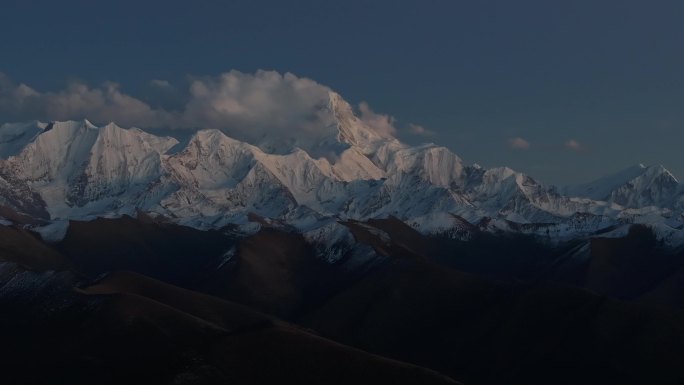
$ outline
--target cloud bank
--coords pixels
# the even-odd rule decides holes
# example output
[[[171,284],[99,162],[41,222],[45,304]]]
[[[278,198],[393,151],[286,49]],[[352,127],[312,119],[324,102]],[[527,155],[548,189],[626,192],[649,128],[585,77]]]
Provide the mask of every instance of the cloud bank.
[[[272,143],[296,140],[312,143],[335,134],[334,119],[328,108],[330,88],[307,78],[296,76],[290,73],[281,74],[275,71],[259,70],[252,74],[232,71],[211,77],[191,77],[185,85],[179,87],[163,79],[155,79],[148,82],[149,99],[143,100],[123,92],[119,84],[110,81],[95,87],[81,82],[70,83],[65,89],[53,92],[41,92],[25,84],[17,84],[0,72],[0,121],[6,122],[32,120],[78,120],[86,118],[100,124],[115,122],[123,127],[164,128],[179,130],[194,130],[206,128],[220,129],[233,138],[253,143],[268,139]],[[430,131],[420,126],[410,124],[399,131],[396,119],[392,116],[375,112],[365,101],[358,106],[359,117],[371,128],[386,137],[393,137],[400,133],[419,135],[430,135]]]
[[[8,77],[0,73],[0,116],[5,122],[36,119],[43,120],[61,120],[90,118],[95,121],[104,122],[116,121],[123,125],[155,126],[161,123],[170,121],[170,115],[165,111],[153,110],[149,105],[134,97],[122,93],[118,84],[111,82],[104,83],[99,87],[93,88],[83,83],[73,83],[63,90],[55,92],[40,92],[24,84],[15,85]]]
[[[273,71],[258,71],[254,74],[246,74],[236,71],[231,71],[216,77],[196,78],[189,85],[189,99],[178,119],[173,120],[171,126],[177,128],[213,128],[220,129],[241,140],[253,141],[267,135],[273,140],[289,138],[307,138],[313,141],[329,135],[328,130],[333,122],[332,116],[327,108],[330,89],[310,79],[298,77],[289,73],[282,75]]]

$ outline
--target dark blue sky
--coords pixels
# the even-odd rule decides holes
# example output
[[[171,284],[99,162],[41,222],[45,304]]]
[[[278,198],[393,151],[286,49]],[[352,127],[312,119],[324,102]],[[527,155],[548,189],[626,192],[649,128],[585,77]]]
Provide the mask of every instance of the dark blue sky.
[[[311,78],[337,91],[353,104],[366,100],[374,110],[395,116],[399,122],[414,122],[438,133],[428,140],[448,146],[467,161],[489,166],[508,165],[551,183],[582,181],[638,163],[662,163],[678,176],[684,176],[684,26],[684,1],[526,1],[424,1],[156,1],[4,1],[0,10],[0,70],[15,81],[42,90],[58,90],[75,79],[96,85],[108,79],[120,83],[126,92],[143,98],[150,79],[181,81],[188,75],[215,75],[233,69],[251,73],[259,69],[270,69]],[[527,150],[512,149],[509,140],[518,136],[531,144]],[[571,150],[567,144],[571,139],[580,145]]]

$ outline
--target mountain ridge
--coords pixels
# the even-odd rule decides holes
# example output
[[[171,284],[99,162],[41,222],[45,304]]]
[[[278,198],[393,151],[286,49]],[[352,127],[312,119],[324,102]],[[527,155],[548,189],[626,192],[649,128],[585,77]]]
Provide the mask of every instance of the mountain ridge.
[[[249,227],[249,214],[285,222],[304,233],[324,227],[332,220],[363,220],[394,216],[425,233],[448,232],[463,225],[454,216],[475,224],[487,219],[489,231],[526,231],[534,234],[562,238],[588,235],[620,224],[645,223],[679,232],[684,206],[684,196],[680,183],[662,166],[637,166],[587,184],[564,189],[542,184],[529,175],[504,167],[484,169],[475,164],[469,165],[449,149],[430,143],[411,147],[388,134],[379,134],[356,116],[351,106],[332,91],[328,105],[320,108],[329,115],[331,125],[323,129],[327,136],[315,144],[299,137],[284,142],[274,149],[268,141],[251,143],[240,141],[216,129],[198,130],[182,149],[171,151],[180,141],[170,136],[158,136],[136,128],[123,129],[112,122],[99,128],[87,120],[45,123],[5,124],[7,135],[0,135],[0,154],[8,155],[0,163],[0,189],[5,192],[0,203],[21,213],[47,212],[52,222],[136,214],[139,210],[153,216],[163,216],[181,224],[203,229],[234,225]]]

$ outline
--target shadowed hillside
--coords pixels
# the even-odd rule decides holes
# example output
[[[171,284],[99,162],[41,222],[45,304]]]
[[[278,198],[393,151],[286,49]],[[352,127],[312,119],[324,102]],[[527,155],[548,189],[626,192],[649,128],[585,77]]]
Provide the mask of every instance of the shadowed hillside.
[[[27,282],[22,288],[10,287],[12,281],[2,281],[3,310],[7,312],[0,322],[0,336],[8,349],[3,354],[3,382],[26,384],[247,384],[282,383],[315,384],[457,384],[451,380],[432,371],[370,354],[322,338],[239,305],[169,285],[134,273],[118,272],[75,291],[69,287],[75,282],[67,276],[41,273],[18,272]]]
[[[0,298],[9,316],[1,322],[10,346],[21,346],[8,360],[16,370],[10,373],[31,373],[28,383],[49,383],[50,377],[37,368],[46,366],[73,383],[87,383],[103,372],[114,383],[260,383],[296,379],[301,383],[376,383],[448,383],[447,379],[414,365],[443,373],[466,384],[581,384],[631,383],[678,384],[684,382],[684,313],[680,310],[635,303],[675,303],[679,301],[677,273],[666,274],[662,267],[677,259],[649,242],[649,234],[636,229],[623,239],[593,240],[591,250],[579,242],[551,247],[529,237],[475,236],[468,242],[451,239],[425,237],[395,218],[365,222],[344,222],[360,245],[376,251],[367,264],[346,266],[344,256],[336,265],[323,261],[301,235],[268,226],[253,235],[239,237],[126,217],[74,223],[64,240],[52,247],[26,231],[5,227],[0,249],[6,252],[5,260],[33,267],[31,272],[9,262],[2,264]],[[637,288],[630,304],[562,284],[570,275],[578,286],[590,283],[616,297],[623,294],[607,290]],[[509,276],[496,265],[509,258]],[[37,354],[24,341],[37,346],[48,345]],[[93,283],[91,278],[109,273]],[[140,274],[149,274],[165,283]]]

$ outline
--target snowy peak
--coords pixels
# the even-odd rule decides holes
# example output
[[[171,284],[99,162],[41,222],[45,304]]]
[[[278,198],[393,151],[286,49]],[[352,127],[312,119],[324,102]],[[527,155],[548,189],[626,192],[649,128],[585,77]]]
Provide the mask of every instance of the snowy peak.
[[[265,153],[277,155],[286,155],[299,149],[304,151],[314,159],[325,158],[334,163],[345,150],[354,147],[359,152],[367,156],[372,154],[383,142],[395,139],[386,135],[381,135],[366,124],[354,114],[353,108],[337,94],[331,91],[311,108],[307,116],[299,117],[304,121],[283,122],[283,124],[291,124],[279,129],[256,127],[253,130],[249,127],[227,127],[221,131],[233,139],[244,143],[248,143],[258,148]]]
[[[384,170],[387,175],[399,175],[403,174],[416,176],[437,186],[444,187],[451,187],[462,183],[464,174],[464,164],[458,156],[446,148],[429,144],[413,147],[407,146],[395,140],[383,144],[376,152],[373,158],[377,165]]]
[[[668,206],[678,191],[679,183],[675,177],[666,169],[661,165],[647,167],[642,174],[631,180],[627,183],[611,192],[609,201],[614,202],[622,206],[632,208],[637,208],[649,206]]]
[[[112,123],[100,128],[85,120],[79,121],[54,122],[49,124],[18,154],[9,161],[22,169],[25,176],[32,181],[50,181],[61,177],[69,178],[81,170],[91,168],[92,174],[116,172],[112,169],[122,171],[121,166],[131,172],[139,173],[145,170],[133,170],[144,164],[143,160],[161,156],[178,142],[175,138],[159,137],[134,128],[124,129]]]
[[[573,196],[584,197],[597,200],[608,200],[612,192],[616,189],[626,184],[633,179],[643,174],[647,167],[642,164],[638,164],[607,176],[602,177],[596,180],[576,186],[571,186],[566,188],[566,193]]]
[[[337,137],[338,141],[358,148],[365,154],[370,154],[376,150],[380,143],[390,140],[396,140],[387,134],[382,135],[368,126],[355,115],[351,106],[338,94],[331,91],[329,94],[329,109],[333,115],[335,124],[338,132]]]
[[[197,132],[182,151],[169,157],[168,164],[179,184],[189,183],[198,188],[216,189],[235,186],[246,176],[255,162],[254,152],[262,152],[254,146],[230,138],[218,130],[210,129]]]
[[[572,187],[565,189],[568,195],[588,198],[617,204],[629,208],[639,208],[651,206],[669,206],[679,190],[679,182],[668,170],[661,165],[646,166],[641,163],[616,173],[585,184]]]
[[[248,151],[257,147],[238,141],[229,137],[219,130],[213,129],[203,129],[194,134],[182,152],[186,156],[190,156],[194,158],[204,157],[212,155],[217,156],[222,158],[226,156],[226,152],[231,153],[229,152],[237,150],[244,151]]]
[[[171,148],[179,143],[177,139],[170,137],[164,137],[152,135],[137,128],[124,129],[113,123],[110,123],[99,129],[97,145],[103,146],[103,151],[109,148],[124,148],[129,153],[147,153],[151,152],[160,154],[164,154]]]
[[[37,121],[24,123],[8,123],[0,125],[0,158],[5,159],[11,156],[17,155],[22,149],[36,138],[48,125]]]
[[[161,169],[162,155],[179,142],[175,139],[168,137],[160,137],[152,135],[135,128],[124,129],[112,123],[98,129],[97,139],[89,151],[90,155],[82,175],[92,182],[97,181],[101,188],[107,188],[113,191],[121,192],[131,184],[147,183],[158,176]]]
[[[548,200],[548,193],[545,187],[529,176],[506,167],[501,167],[485,170],[473,167],[469,168],[470,176],[469,184],[473,186],[473,197],[479,201],[483,201],[489,204],[496,202],[501,205],[506,209],[510,209],[509,204],[520,204],[522,199],[525,203],[534,202],[540,204],[542,200]]]
[[[179,142],[174,138],[157,136],[135,128],[125,129],[113,123],[98,127],[87,121],[76,121],[6,125],[0,126],[0,152],[10,155],[0,163],[0,204],[38,218],[58,220],[115,216],[140,212],[163,216],[179,223],[205,229],[246,224],[252,214],[308,232],[339,220],[363,220],[393,216],[425,232],[450,232],[457,224],[453,218],[460,217],[474,224],[487,217],[499,225],[490,228],[567,236],[591,233],[626,221],[660,223],[677,229],[684,225],[684,196],[677,180],[662,166],[636,166],[599,180],[569,190],[570,196],[561,194],[552,186],[544,186],[529,176],[506,167],[487,169],[466,163],[447,148],[431,144],[411,146],[387,135],[381,135],[356,116],[351,106],[335,93],[331,93],[329,103],[319,111],[332,117],[316,139],[309,137],[275,145],[278,151],[270,151],[268,145],[231,138],[220,130],[208,129],[197,131],[181,151],[168,153]]]
[[[45,202],[53,218],[67,217],[73,214],[72,208],[85,206],[103,199],[126,195],[130,198],[145,189],[147,185],[158,178],[163,171],[162,155],[179,142],[175,138],[155,136],[135,128],[124,129],[112,123],[100,128],[86,120],[80,121],[53,122],[45,125],[41,132],[16,155],[7,159],[5,173],[13,179],[26,183],[30,191],[39,195]]]
[[[46,182],[63,177],[69,177],[75,169],[79,168],[88,157],[90,150],[98,137],[98,130],[87,121],[67,121],[65,122],[54,122],[47,125],[43,131],[16,156],[10,159],[10,163],[20,166],[23,176],[30,181],[42,181]]]
[[[646,168],[644,175],[652,179],[661,178],[673,183],[680,183],[673,174],[662,165],[655,165]]]

